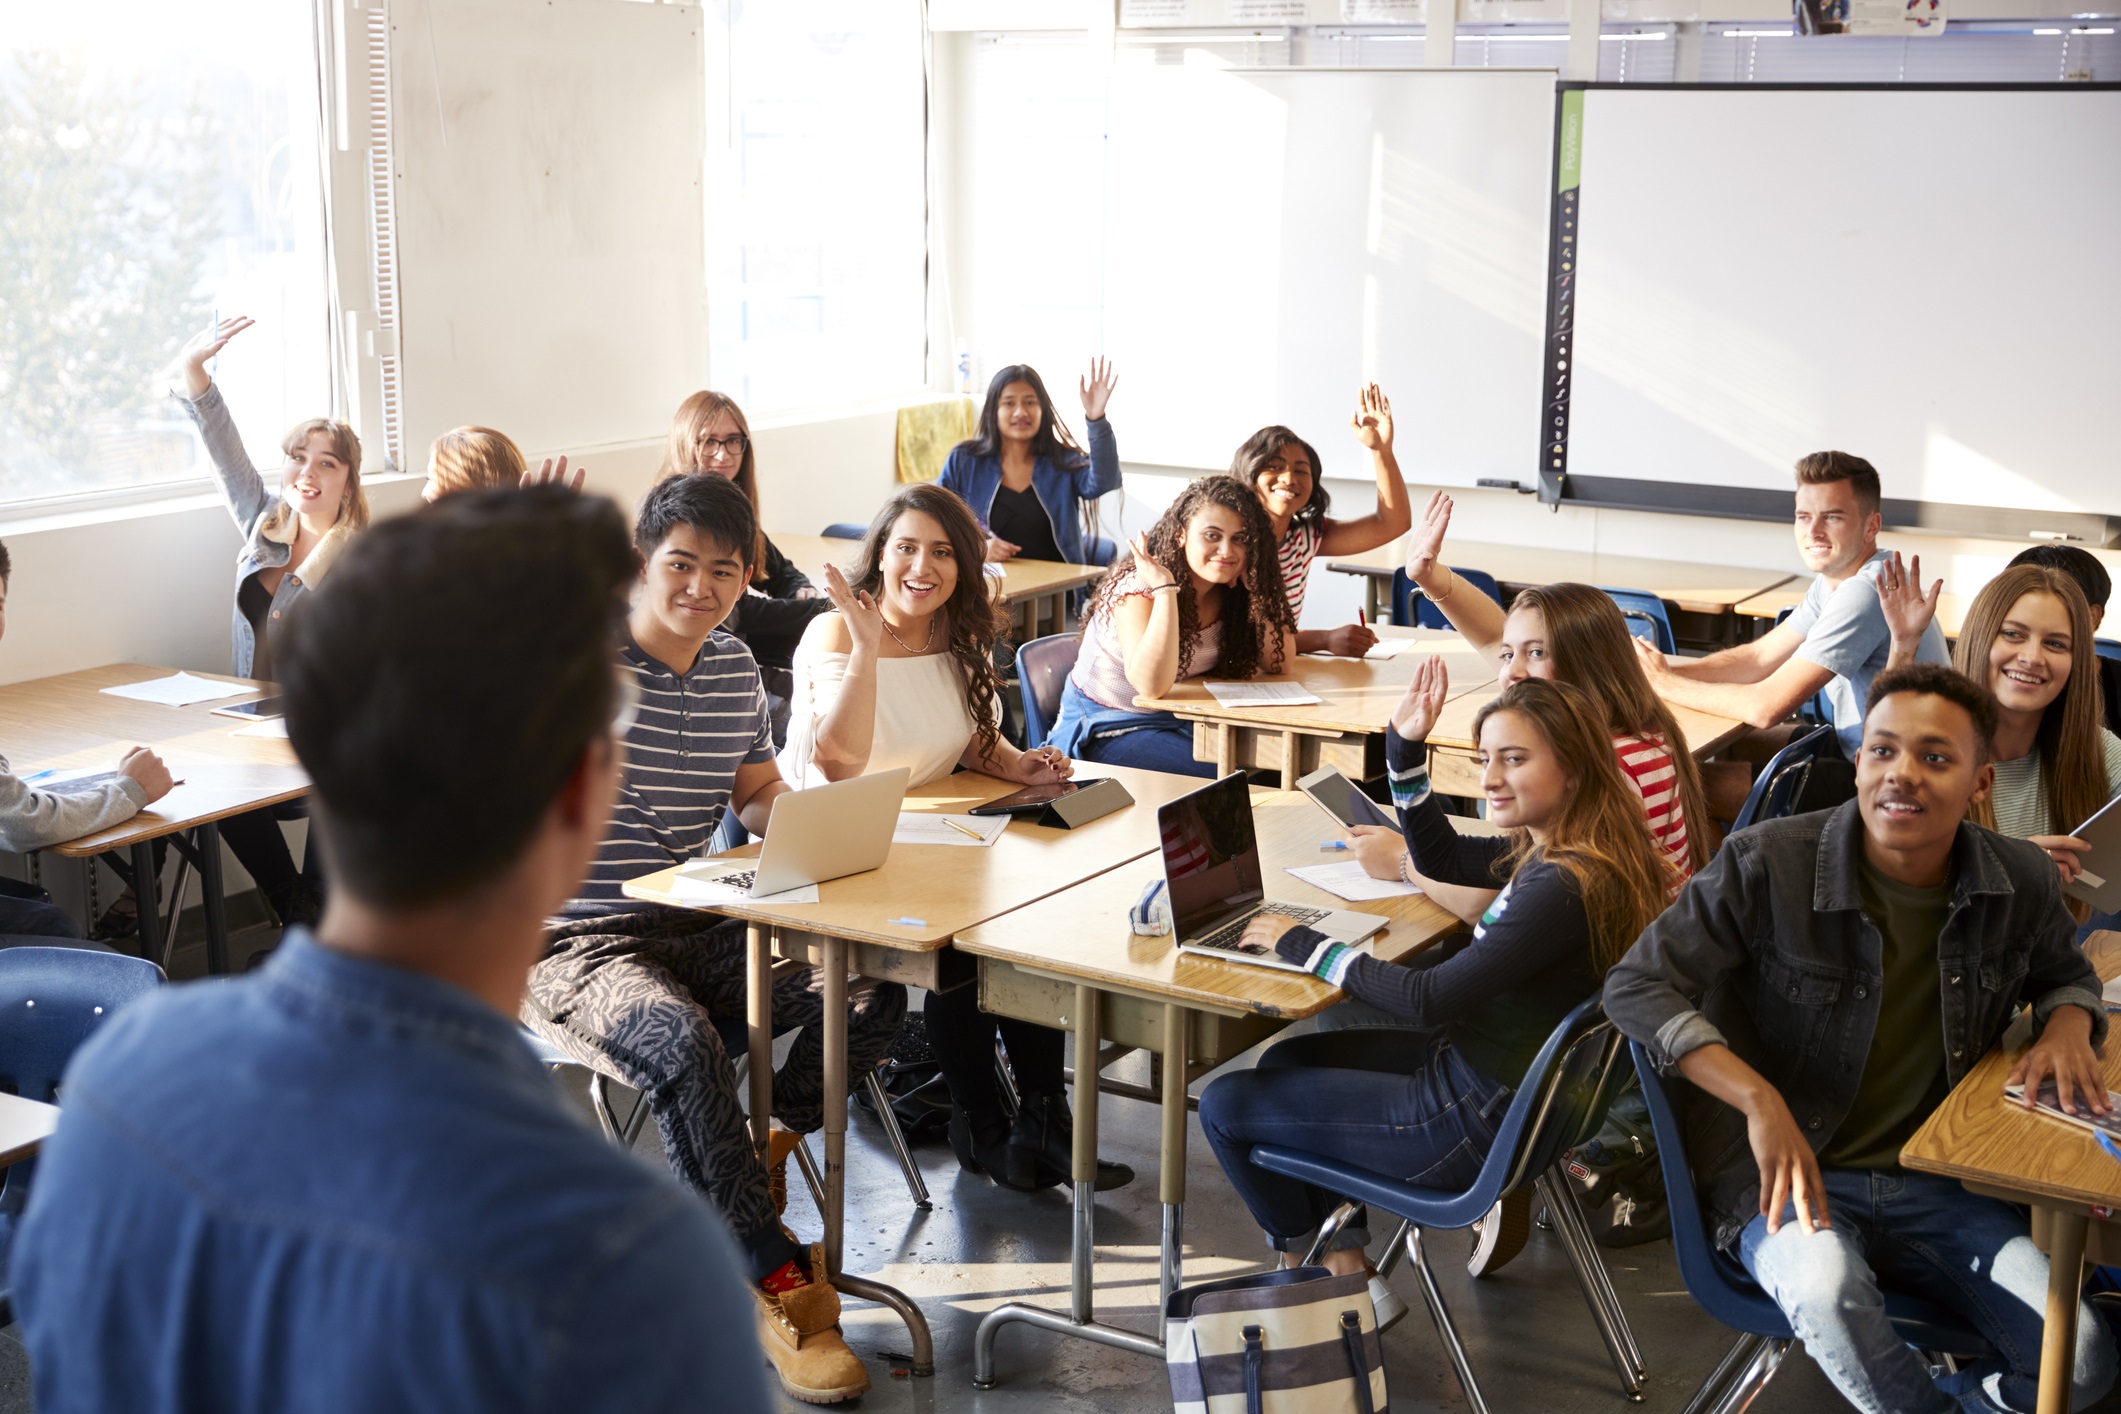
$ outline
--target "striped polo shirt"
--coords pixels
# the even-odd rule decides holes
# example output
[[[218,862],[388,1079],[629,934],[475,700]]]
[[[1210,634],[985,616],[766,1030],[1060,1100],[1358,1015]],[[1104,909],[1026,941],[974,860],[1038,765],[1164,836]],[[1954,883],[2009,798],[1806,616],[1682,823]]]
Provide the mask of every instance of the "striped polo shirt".
[[[1617,734],[1611,739],[1622,773],[1641,798],[1650,833],[1683,880],[1691,873],[1687,820],[1678,790],[1677,774],[1670,751],[1662,739]]]
[[[681,676],[648,654],[627,633],[618,658],[639,689],[639,710],[626,736],[623,778],[605,838],[579,895],[562,912],[576,917],[629,911],[641,907],[621,894],[622,883],[701,856],[723,816],[739,766],[774,760],[766,695],[751,650],[725,631],[710,635],[690,670]]]

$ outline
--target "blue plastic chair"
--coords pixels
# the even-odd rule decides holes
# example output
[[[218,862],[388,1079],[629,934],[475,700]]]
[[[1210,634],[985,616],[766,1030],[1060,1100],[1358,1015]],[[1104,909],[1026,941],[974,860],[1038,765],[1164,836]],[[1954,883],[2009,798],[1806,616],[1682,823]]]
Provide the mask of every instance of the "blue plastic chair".
[[[2094,647],[2096,656],[2103,659],[2121,661],[2121,641],[2102,639],[2094,639]]]
[[[1599,586],[1620,608],[1631,634],[1655,644],[1659,651],[1668,655],[1676,652],[1676,642],[1665,603],[1656,595],[1640,590]]]
[[[1822,756],[1838,757],[1840,748],[1834,727],[1822,724],[1793,739],[1760,770],[1732,826],[1734,831],[1762,821],[1782,818],[1792,813],[1796,789],[1802,778],[1801,767]]]
[[[1710,1316],[1741,1334],[1695,1395],[1687,1410],[1743,1410],[1766,1387],[1796,1338],[1786,1318],[1735,1257],[1716,1248],[1711,1241],[1685,1150],[1684,1135],[1666,1077],[1659,1074],[1643,1046],[1630,1042],[1630,1053],[1648,1107],[1666,1192],[1676,1256],[1687,1291]],[[1979,1358],[1992,1353],[1986,1342],[1956,1314],[1939,1305],[1903,1293],[1885,1292],[1886,1312],[1897,1333],[1921,1352],[1943,1352],[1955,1358]]]
[[[852,540],[860,540],[867,532],[867,525],[853,523],[834,523],[826,526],[822,533],[824,537]]]
[[[1098,535],[1089,538],[1084,545],[1088,558],[1087,563],[1103,567],[1111,565],[1118,552],[1117,543],[1111,538]]]
[[[162,984],[165,974],[150,961],[113,952],[64,947],[21,946],[0,950],[0,1085],[27,1099],[55,1103],[62,1074],[79,1046],[118,1009]],[[29,1158],[0,1171],[0,1326],[12,1320],[10,1296],[4,1281],[6,1256],[29,1195],[36,1160]]]
[[[1461,1230],[1484,1218],[1502,1197],[1533,1184],[1545,1202],[1630,1401],[1642,1400],[1644,1365],[1574,1192],[1558,1167],[1564,1152],[1593,1135],[1627,1076],[1619,1055],[1622,1039],[1594,997],[1577,1006],[1548,1037],[1511,1100],[1478,1178],[1463,1193],[1424,1188],[1315,1154],[1274,1145],[1253,1146],[1248,1160],[1267,1170],[1305,1181],[1349,1200],[1326,1221],[1306,1262],[1314,1261],[1362,1202],[1409,1221],[1404,1247],[1474,1414],[1486,1414],[1487,1407],[1420,1243],[1421,1229]]]
[[[1393,571],[1391,609],[1394,624],[1448,630],[1451,625],[1441,609],[1431,602],[1401,566]],[[1460,580],[1483,593],[1499,606],[1503,603],[1499,585],[1493,576],[1483,571],[1451,566],[1452,571]]]
[[[1064,633],[1045,636],[1025,642],[1017,650],[1016,666],[1025,722],[1024,750],[1033,750],[1043,745],[1056,717],[1066,678],[1076,661],[1078,646],[1077,635]]]

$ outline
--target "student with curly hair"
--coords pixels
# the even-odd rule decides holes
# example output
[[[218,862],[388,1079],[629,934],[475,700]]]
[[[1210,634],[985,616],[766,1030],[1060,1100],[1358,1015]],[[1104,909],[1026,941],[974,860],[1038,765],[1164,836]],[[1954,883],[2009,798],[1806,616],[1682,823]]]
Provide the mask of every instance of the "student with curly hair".
[[[1066,683],[1050,742],[1070,757],[1198,776],[1212,776],[1215,768],[1193,756],[1191,730],[1170,712],[1141,710],[1135,699],[1163,695],[1178,681],[1210,675],[1239,679],[1285,671],[1297,652],[1294,620],[1271,552],[1272,525],[1247,486],[1231,477],[1218,475],[1192,481],[1146,534],[1135,537],[1133,559],[1109,570],[1085,608],[1077,662]]]

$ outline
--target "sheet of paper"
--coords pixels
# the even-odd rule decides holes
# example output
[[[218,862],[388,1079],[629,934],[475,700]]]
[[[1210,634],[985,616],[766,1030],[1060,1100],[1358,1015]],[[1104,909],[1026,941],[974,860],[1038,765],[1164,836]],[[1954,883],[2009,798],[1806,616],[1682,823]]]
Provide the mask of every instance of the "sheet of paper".
[[[1206,684],[1207,689],[1218,703],[1226,707],[1271,706],[1294,706],[1320,703],[1322,699],[1310,693],[1297,683],[1254,682],[1227,682],[1211,681]]]
[[[179,672],[168,677],[101,689],[103,693],[130,699],[176,706],[188,705],[254,693],[256,689],[247,685],[226,683]]]
[[[1421,889],[1403,882],[1371,878],[1356,861],[1289,867],[1284,871],[1345,900],[1364,901],[1420,895]]]
[[[2121,1009],[2121,976],[2104,984],[2102,991],[2103,1000],[2109,1009]]]
[[[938,814],[901,812],[893,836],[893,844],[989,847],[1004,833],[1009,823],[1009,816],[982,817],[959,814]]]
[[[707,904],[739,901],[752,904],[779,905],[819,903],[819,886],[811,884],[769,895],[750,895],[743,888],[724,881],[728,876],[746,873],[755,868],[755,861],[704,861],[684,867],[674,879],[672,889],[674,895],[688,902]]]
[[[231,733],[232,736],[246,737],[288,739],[289,735],[285,718],[275,718],[254,723],[240,728]]]
[[[1367,660],[1385,660],[1393,658],[1403,653],[1420,651],[1425,645],[1422,640],[1413,638],[1391,637],[1381,637],[1371,645],[1364,655]]]
[[[49,768],[32,772],[19,778],[26,785],[39,790],[55,790],[63,786],[93,778],[114,774],[117,769],[116,761],[108,764],[89,767]]]

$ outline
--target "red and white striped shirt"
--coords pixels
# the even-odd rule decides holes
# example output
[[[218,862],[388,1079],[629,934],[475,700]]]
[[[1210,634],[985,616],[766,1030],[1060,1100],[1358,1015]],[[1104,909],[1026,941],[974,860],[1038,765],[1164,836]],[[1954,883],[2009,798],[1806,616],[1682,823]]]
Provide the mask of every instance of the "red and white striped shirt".
[[[1615,734],[1612,741],[1621,770],[1641,798],[1649,831],[1683,879],[1691,873],[1687,824],[1671,752],[1661,738]]]
[[[1322,547],[1323,529],[1318,523],[1294,524],[1277,549],[1277,557],[1293,622],[1300,622],[1310,566]]]

